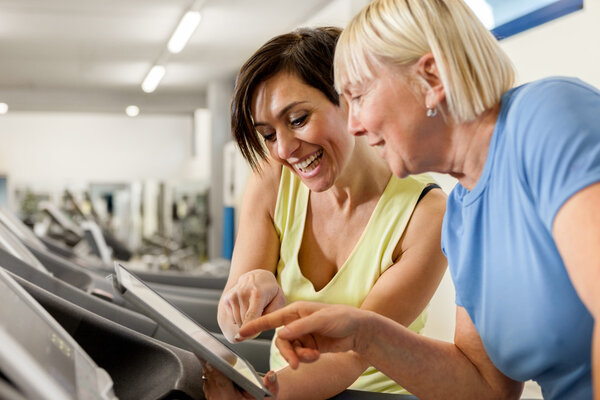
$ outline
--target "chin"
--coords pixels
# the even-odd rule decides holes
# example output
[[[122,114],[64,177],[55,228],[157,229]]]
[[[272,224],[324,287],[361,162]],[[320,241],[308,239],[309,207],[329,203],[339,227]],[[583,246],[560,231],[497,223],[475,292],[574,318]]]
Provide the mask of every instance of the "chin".
[[[317,193],[324,192],[331,188],[332,184],[327,183],[323,182],[308,182],[303,180],[303,183],[313,192]]]
[[[411,173],[405,169],[392,166],[389,166],[393,174],[400,179],[408,177]]]

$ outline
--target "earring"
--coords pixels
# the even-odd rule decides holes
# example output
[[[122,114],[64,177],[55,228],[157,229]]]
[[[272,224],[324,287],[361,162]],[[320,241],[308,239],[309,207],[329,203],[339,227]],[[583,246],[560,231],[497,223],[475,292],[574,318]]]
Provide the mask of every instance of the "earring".
[[[427,117],[435,117],[437,114],[437,109],[435,108],[431,108],[427,106],[427,111],[426,113]]]

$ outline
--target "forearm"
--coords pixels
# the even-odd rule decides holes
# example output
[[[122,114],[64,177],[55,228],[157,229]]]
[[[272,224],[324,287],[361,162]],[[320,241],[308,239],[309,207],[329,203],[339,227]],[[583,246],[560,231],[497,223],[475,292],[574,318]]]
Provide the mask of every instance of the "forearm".
[[[487,399],[519,397],[520,390],[504,391],[495,392],[473,363],[455,344],[436,340],[418,335],[389,319],[370,312],[361,324],[362,331],[358,336],[356,342],[357,351],[367,362],[397,382],[420,399],[463,399],[468,398]]]
[[[289,400],[326,399],[334,396],[349,387],[364,371],[369,365],[359,356],[353,352],[335,353],[322,354],[318,361],[308,364],[301,364],[296,370],[286,367],[277,372],[277,376],[279,384],[279,400]]]

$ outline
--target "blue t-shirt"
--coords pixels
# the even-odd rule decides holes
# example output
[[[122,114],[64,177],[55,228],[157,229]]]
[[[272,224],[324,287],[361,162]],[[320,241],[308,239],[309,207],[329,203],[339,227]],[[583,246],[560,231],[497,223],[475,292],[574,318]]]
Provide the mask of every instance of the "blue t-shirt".
[[[465,308],[473,322],[494,365],[512,379],[523,381],[533,379],[540,384],[544,397],[550,399],[592,399],[591,344],[593,328],[593,318],[578,296],[569,278],[552,236],[553,221],[560,207],[578,191],[600,180],[600,91],[576,79],[564,78],[548,78],[512,89],[504,95],[482,175],[471,193],[458,183],[449,197],[442,233],[442,244],[456,289],[456,304]]]

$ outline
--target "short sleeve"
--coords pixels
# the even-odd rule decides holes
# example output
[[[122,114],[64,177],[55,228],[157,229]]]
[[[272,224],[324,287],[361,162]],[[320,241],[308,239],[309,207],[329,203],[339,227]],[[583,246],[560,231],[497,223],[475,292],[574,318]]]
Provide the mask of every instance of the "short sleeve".
[[[561,207],[569,198],[582,189],[600,180],[600,91],[578,80],[565,78],[540,81],[524,92],[515,105],[516,115],[511,118],[512,129],[519,137],[514,138],[518,156],[522,165],[524,178],[528,185],[543,223],[551,231],[554,218]]]

